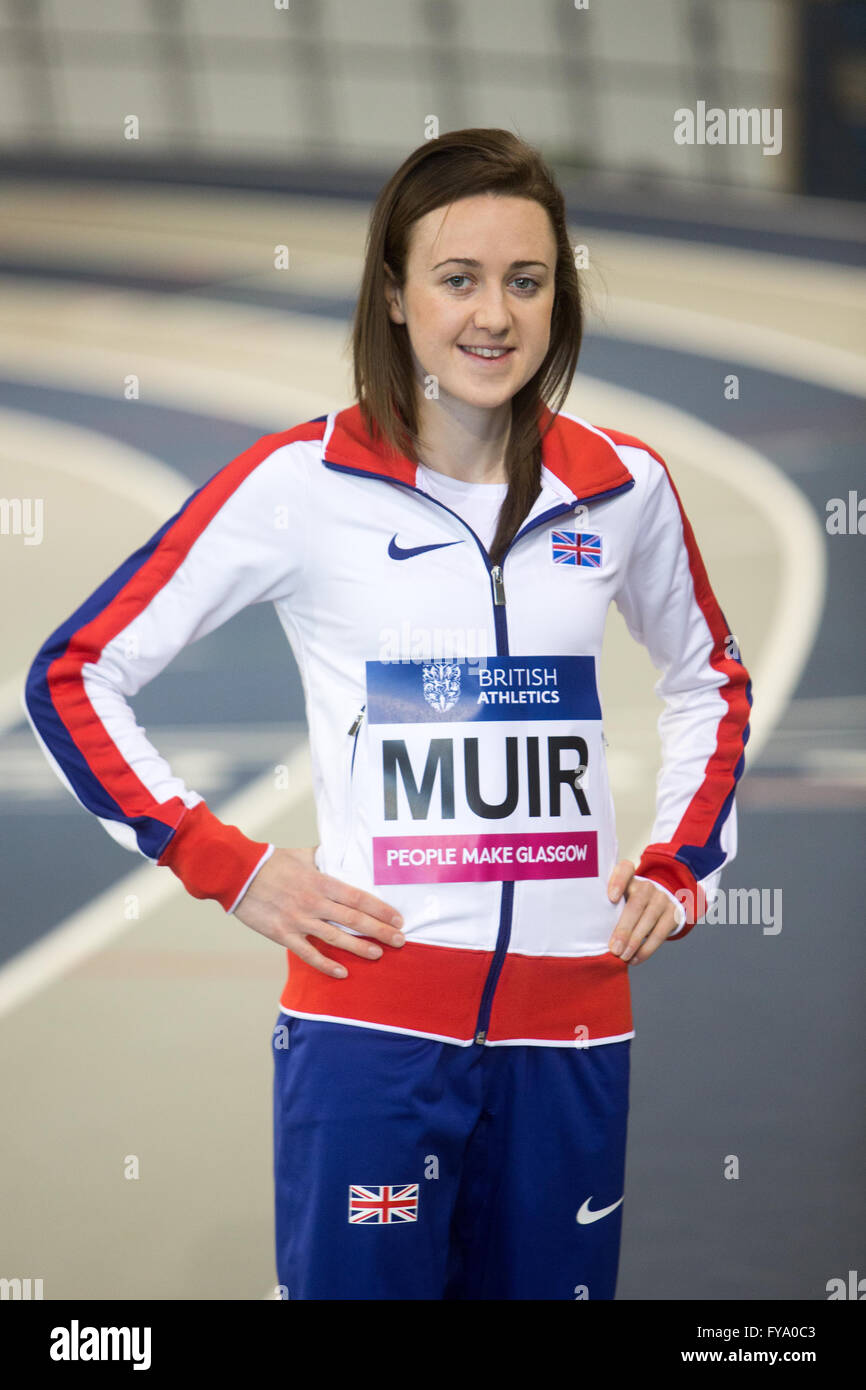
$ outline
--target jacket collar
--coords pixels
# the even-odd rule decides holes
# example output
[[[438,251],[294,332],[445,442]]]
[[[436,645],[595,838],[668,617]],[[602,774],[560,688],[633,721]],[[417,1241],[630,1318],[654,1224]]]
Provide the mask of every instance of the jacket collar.
[[[542,465],[566,492],[568,501],[586,501],[599,494],[627,485],[633,481],[632,475],[622,462],[611,440],[600,430],[583,421],[559,413],[542,439]],[[393,480],[416,487],[417,464],[402,454],[375,444],[364,425],[359,403],[357,403],[329,416],[323,441],[323,462],[358,473]],[[541,405],[538,424],[543,427],[551,417],[550,409]]]

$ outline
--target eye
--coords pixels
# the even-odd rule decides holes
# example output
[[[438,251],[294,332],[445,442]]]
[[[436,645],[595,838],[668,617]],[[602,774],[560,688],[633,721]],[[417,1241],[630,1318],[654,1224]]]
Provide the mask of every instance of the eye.
[[[522,295],[530,295],[540,288],[540,282],[529,275],[514,277],[513,283],[521,282],[524,287],[517,291]],[[457,290],[464,288],[464,285],[456,285],[452,282],[470,280],[468,273],[454,273],[445,279],[443,283]]]

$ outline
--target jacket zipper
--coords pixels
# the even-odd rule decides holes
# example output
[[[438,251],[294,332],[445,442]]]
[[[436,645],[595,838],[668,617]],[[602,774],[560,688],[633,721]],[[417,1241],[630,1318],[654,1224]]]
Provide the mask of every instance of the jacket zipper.
[[[515,881],[504,880],[502,884],[499,924],[495,949],[484,987],[475,1027],[474,1042],[480,1045],[486,1044],[494,993],[506,957],[512,926]],[[494,589],[494,605],[501,605],[501,616],[494,612],[497,634],[497,655],[509,655],[502,566],[495,566],[491,571]],[[551,509],[517,532],[506,550],[506,556],[517,540],[530,531],[560,515],[572,512],[582,504],[576,498],[573,503]],[[634,483],[629,483],[595,496],[590,501],[595,502],[629,489]]]
[[[352,831],[351,801],[354,766],[358,735],[367,704],[363,704],[358,712],[349,728],[348,735],[353,738],[351,755],[348,763],[345,781],[344,802],[346,810],[346,825],[338,868],[342,869],[344,864]]]
[[[500,976],[510,939],[513,911],[514,881],[502,880],[501,904],[496,946],[483,990],[474,1035],[474,1043],[482,1045],[486,1043],[494,992]],[[363,474],[379,478],[418,493],[450,513],[470,532],[479,547],[491,580],[497,656],[509,656],[503,564],[491,566],[489,554],[476,534],[464,519],[445,504],[412,484],[402,482],[388,475]],[[576,497],[573,502],[555,507],[542,514],[516,533],[506,551],[506,556],[516,542],[533,529],[557,517],[572,513],[582,505]],[[587,502],[594,503],[630,490],[635,485],[634,479],[588,498]],[[359,471],[343,465],[331,463],[327,466],[354,473]]]

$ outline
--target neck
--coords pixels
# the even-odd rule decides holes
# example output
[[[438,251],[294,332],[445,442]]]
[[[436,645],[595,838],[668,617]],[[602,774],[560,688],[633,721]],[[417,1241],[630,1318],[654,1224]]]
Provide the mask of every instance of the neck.
[[[419,460],[427,467],[462,481],[474,483],[504,483],[508,481],[504,466],[504,460],[511,427],[511,400],[493,409],[483,409],[466,405],[460,402],[424,399],[419,401],[418,411],[419,429]]]

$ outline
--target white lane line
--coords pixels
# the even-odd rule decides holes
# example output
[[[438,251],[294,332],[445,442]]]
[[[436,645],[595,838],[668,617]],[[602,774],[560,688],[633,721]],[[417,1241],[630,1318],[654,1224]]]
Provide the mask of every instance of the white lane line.
[[[681,181],[663,176],[653,180],[657,204],[652,213],[669,198],[668,207],[675,221],[713,226],[731,226],[750,232],[765,230],[775,234],[789,234],[795,238],[824,237],[832,241],[849,240],[861,244],[866,237],[866,223],[862,203],[746,186],[738,186],[736,203],[732,201],[730,186],[707,180],[701,180],[701,191],[685,193]],[[612,194],[619,204],[622,192],[621,175],[596,173],[573,188],[566,182],[564,191],[577,210],[583,207],[610,215]],[[708,251],[735,249],[720,243],[707,243]],[[627,196],[628,212],[633,211],[633,200]]]
[[[179,506],[195,487],[190,479],[157,458],[114,437],[70,422],[54,420],[28,412],[0,406],[3,452],[25,462],[73,476],[78,481],[95,486],[156,515],[169,516],[167,508]],[[115,382],[114,398],[118,395]]]
[[[2,457],[20,467],[29,465],[58,473],[116,497],[154,518],[157,525],[168,519],[195,488],[191,481],[153,456],[104,434],[74,424],[62,423],[21,411],[0,407],[0,432]],[[0,683],[0,737],[24,719],[23,690],[27,669]],[[49,633],[34,634],[34,640],[40,644]]]
[[[106,946],[185,891],[179,879],[169,869],[147,862],[104,890],[98,896],[0,969],[0,1017],[6,1015]],[[286,790],[277,790],[272,771],[262,775],[229,801],[211,808],[224,823],[239,825],[250,838],[258,838],[275,818],[293,810],[302,799],[312,794],[312,776],[309,746],[305,743],[280,760],[286,768]],[[122,914],[128,894],[138,898],[138,917],[127,921]]]
[[[225,283],[253,282],[330,293],[356,294],[363,266],[362,249],[372,203],[287,194],[278,200],[249,191],[221,197],[217,190],[180,191],[149,184],[146,191],[127,187],[121,192],[52,182],[49,188],[7,181],[5,214],[0,239],[0,249],[6,257],[20,256],[56,269],[58,236],[62,233],[64,258],[72,268],[134,268],[144,275],[161,269],[170,273],[194,259],[198,270]],[[581,208],[593,208],[593,196],[582,188],[573,198],[569,222],[577,240],[609,243],[653,253],[656,247],[666,247],[681,261],[698,254],[714,274],[734,266],[738,275],[759,260],[784,267],[799,286],[818,271],[841,276],[863,274],[859,267],[812,259],[806,254],[791,255],[653,234],[620,232],[581,223]],[[781,231],[788,206],[798,215],[801,233],[859,242],[865,234],[861,205],[772,193],[764,204],[757,190],[740,190],[741,204],[710,210],[694,207],[685,212],[688,219]],[[262,273],[261,247],[288,239],[291,251],[292,273]]]
[[[292,745],[307,734],[306,720],[285,720],[275,723],[175,726],[161,724],[149,734],[174,772],[207,799],[227,794],[241,769],[258,772],[261,767],[272,761],[276,750],[285,744]],[[47,802],[60,804],[52,809],[75,811],[75,804],[34,737],[34,731],[29,725],[4,736],[3,743],[3,774],[0,791],[4,799],[15,800],[18,814],[43,814]]]
[[[148,400],[181,408],[207,410],[240,420],[272,420],[276,430],[341,407],[352,397],[345,357],[347,326],[312,314],[143,292],[100,290],[98,307],[88,309],[94,294],[87,286],[54,286],[49,298],[42,282],[0,279],[0,285],[7,305],[0,328],[0,374],[12,380],[33,381],[113,395],[132,364],[147,384]],[[613,336],[731,362],[731,370],[746,364],[859,397],[866,394],[866,355],[756,323],[627,296],[613,295],[588,315],[586,335]],[[135,302],[136,342],[127,342],[117,322],[130,314],[130,301]],[[834,279],[830,285],[814,284],[816,302],[835,298],[840,288]],[[214,342],[230,344],[222,358],[215,357]],[[671,272],[677,259],[670,253]]]
[[[618,296],[606,309],[604,320],[594,315],[587,329],[588,339],[595,334],[662,346],[730,362],[730,372],[745,364],[855,396],[866,396],[866,357],[844,349],[763,326],[708,313]]]
[[[173,873],[147,862],[116,882],[0,968],[0,1017],[30,999],[185,890]],[[132,501],[163,524],[194,490],[195,484],[149,455],[96,432],[8,410],[9,433],[18,461],[30,457],[42,467],[50,466]],[[251,838],[261,837],[274,819],[313,794],[309,746],[305,737],[303,746],[280,760],[288,767],[287,790],[276,790],[272,771],[263,775],[226,803],[211,807],[223,822],[240,825]],[[107,374],[103,353],[88,354],[87,345],[80,345],[73,362],[65,346],[66,362],[57,357],[56,364],[62,384],[74,387],[76,376],[86,362],[95,369],[106,394],[116,399],[117,383],[129,369],[129,354],[116,354]],[[259,408],[250,404],[247,379],[237,370],[233,377],[214,381],[202,404],[226,418],[247,418]],[[292,393],[268,380],[260,401],[279,429],[295,422],[284,413],[294,408],[296,420],[303,421],[320,412],[301,391]],[[13,726],[27,716],[22,697],[26,671],[5,683],[6,717]],[[160,364],[163,384],[180,405],[190,405],[175,380],[180,364],[169,359]],[[122,907],[129,893],[139,898],[139,918],[125,920]],[[340,375],[333,331],[325,333],[332,354],[329,366],[333,377]],[[50,373],[40,364],[32,376],[43,385]],[[30,380],[17,363],[10,362],[12,374]],[[229,459],[215,460],[214,471]],[[230,340],[230,328],[224,324],[226,341]],[[340,329],[341,346],[346,332]],[[151,399],[160,399],[152,389]]]
[[[792,286],[796,286],[795,301],[803,318],[804,305],[855,309],[866,298],[866,270],[860,267],[782,255],[772,252],[711,245],[655,236],[644,236],[598,228],[590,231],[594,245],[590,248],[592,265],[602,270],[604,280],[640,275],[643,285],[666,276],[674,297],[706,291],[714,293],[727,288],[758,297],[765,306],[771,302],[767,296],[778,298],[786,308],[791,306]]]
[[[202,298],[75,285],[52,285],[49,291],[42,282],[0,276],[3,313],[0,323],[0,373],[4,378],[119,398],[119,384],[132,372],[140,378],[142,401],[244,422],[262,421],[262,431],[285,429],[343,406],[350,397],[351,377],[346,355],[349,324],[312,315]]]
[[[754,762],[789,703],[813,647],[826,596],[826,553],[824,532],[807,498],[770,460],[752,448],[672,406],[594,379],[578,377],[563,409],[587,419],[590,408],[594,422],[617,421],[608,425],[643,439],[666,459],[677,482],[677,459],[710,476],[720,477],[743,494],[746,504],[762,513],[769,537],[778,545],[782,566],[777,610],[760,652],[746,657],[755,694],[746,753],[747,767]],[[649,825],[639,850],[649,843],[652,829]],[[633,852],[624,856],[637,861]]]

